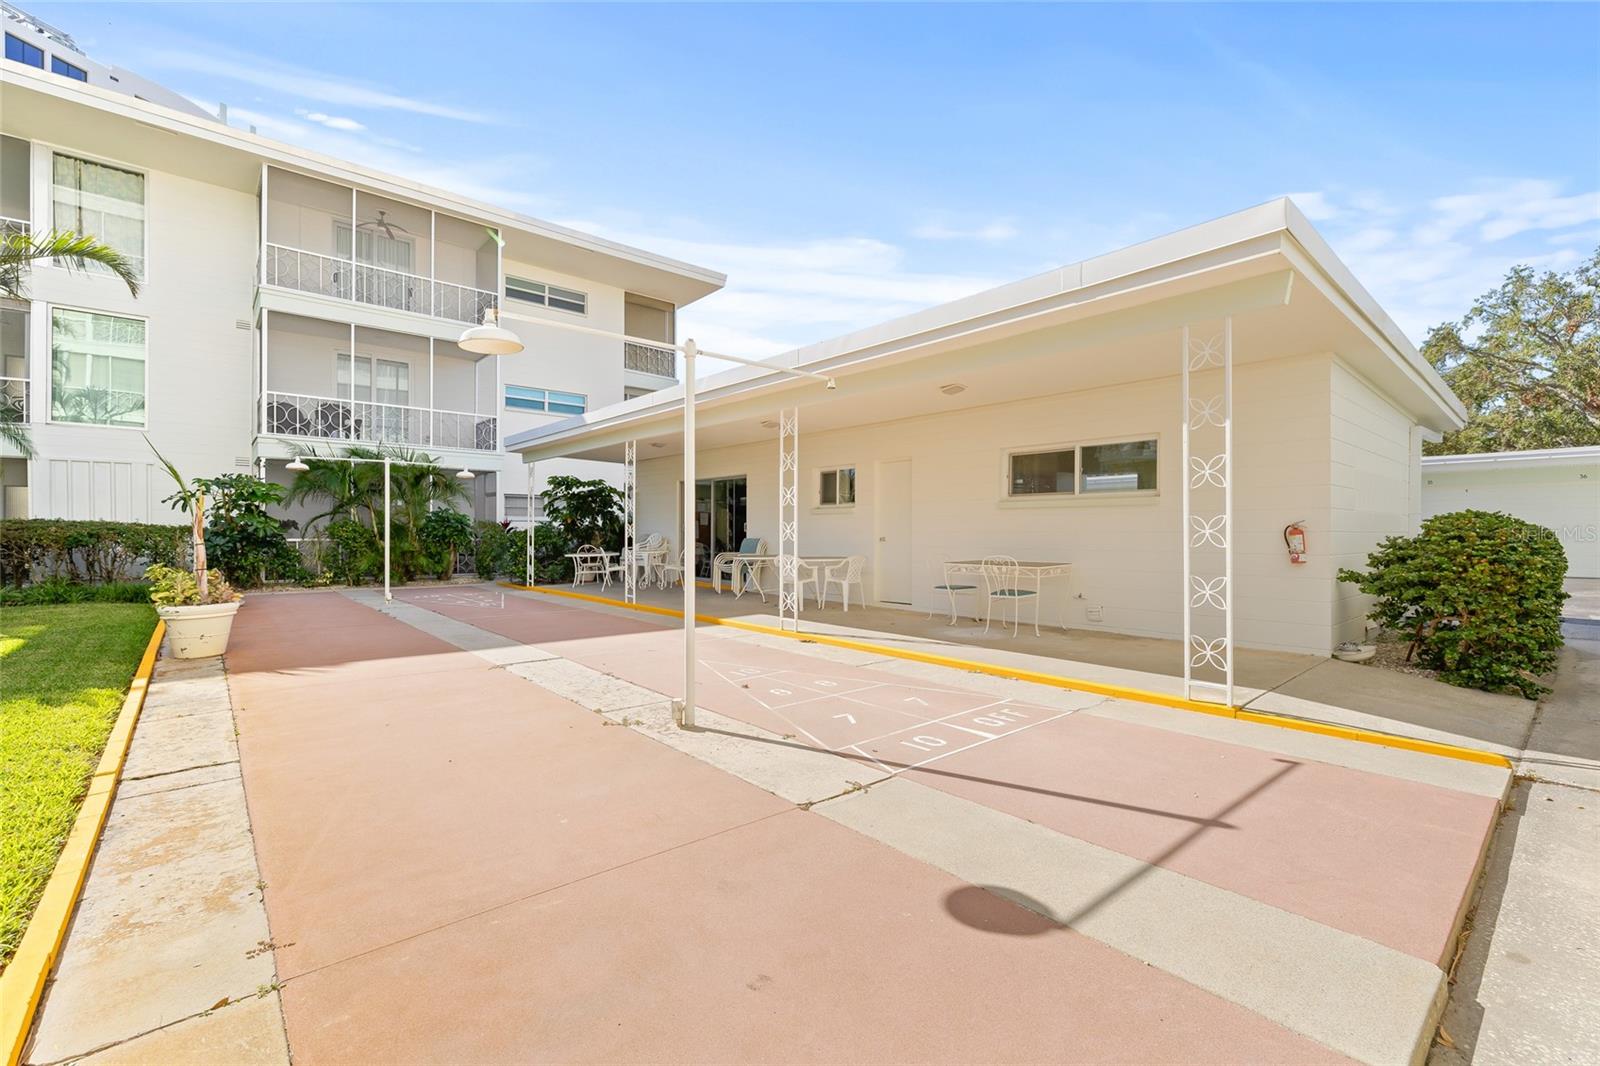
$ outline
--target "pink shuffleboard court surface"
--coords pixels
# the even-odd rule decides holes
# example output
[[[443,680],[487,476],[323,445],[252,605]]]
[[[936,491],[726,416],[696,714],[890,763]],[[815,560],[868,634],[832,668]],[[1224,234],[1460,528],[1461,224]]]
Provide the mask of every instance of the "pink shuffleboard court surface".
[[[965,690],[957,673],[948,684],[913,683],[892,673],[819,660],[804,653],[755,645],[709,626],[700,632],[699,704],[711,710],[1221,887],[1434,962],[1441,962],[1497,806],[1492,799],[1325,763]],[[576,662],[668,695],[682,695],[682,636],[672,622],[623,618],[582,607],[483,590],[464,590],[447,598],[423,591],[405,595],[409,601],[521,642],[535,643]]]

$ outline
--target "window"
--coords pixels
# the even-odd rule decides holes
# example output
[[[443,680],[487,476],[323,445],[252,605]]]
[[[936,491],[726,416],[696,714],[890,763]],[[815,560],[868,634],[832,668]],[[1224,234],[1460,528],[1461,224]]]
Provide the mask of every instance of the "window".
[[[51,64],[51,69],[53,73],[84,82],[88,81],[87,74],[85,70],[56,56],[52,55]]]
[[[356,262],[367,264],[405,273],[414,273],[414,240],[398,236],[391,237],[373,228],[358,228],[356,242]],[[335,220],[335,254],[339,257],[348,259],[351,255],[349,222]]]
[[[139,427],[146,425],[146,323],[140,319],[58,308],[52,311],[51,419],[60,422]]]
[[[561,414],[583,414],[586,410],[586,399],[584,395],[507,384],[505,394],[505,404],[508,409],[525,410]]]
[[[842,467],[822,470],[819,477],[819,505],[824,507],[849,506],[855,504],[856,471],[854,467]]]
[[[93,235],[131,260],[137,273],[143,275],[145,260],[145,179],[143,174],[58,154],[53,159],[53,224],[56,229]]]
[[[1066,446],[1040,451],[1010,452],[1007,462],[1008,475],[1007,496],[1014,498],[1081,495],[1092,496],[1119,494],[1154,493],[1157,488],[1157,441],[1152,439]]]
[[[354,374],[352,382],[352,359],[347,353],[339,353],[336,358],[336,398],[405,406],[409,404],[409,364],[405,362],[380,359],[359,355],[354,358]]]
[[[1085,495],[1102,493],[1155,491],[1156,486],[1156,440],[1145,440],[1082,446],[1082,491]]]
[[[529,497],[525,494],[506,494],[504,498],[504,512],[505,520],[513,525],[526,525],[530,522],[529,505]],[[530,521],[538,521],[544,518],[544,503],[542,494],[534,494],[533,499],[533,511]]]
[[[587,303],[587,294],[544,283],[515,277],[506,276],[505,293],[507,298],[586,315]]]
[[[7,32],[5,36],[5,58],[41,69],[44,67],[44,54],[42,49]]]
[[[1074,492],[1076,461],[1075,448],[1053,451],[1012,454],[1010,458],[1010,475],[1008,493],[1012,496],[1029,496],[1055,494],[1068,495]]]

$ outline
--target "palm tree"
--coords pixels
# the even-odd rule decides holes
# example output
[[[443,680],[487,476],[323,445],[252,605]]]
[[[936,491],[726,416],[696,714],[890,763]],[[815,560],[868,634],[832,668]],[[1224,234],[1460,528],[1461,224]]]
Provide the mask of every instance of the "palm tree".
[[[19,301],[28,299],[25,278],[27,269],[34,261],[53,259],[71,269],[84,270],[94,264],[104,268],[124,282],[133,296],[138,297],[140,282],[137,267],[123,254],[91,235],[57,231],[36,235],[18,229],[9,229],[0,234],[0,297]],[[0,439],[11,444],[29,458],[34,454],[29,433],[22,424],[20,405],[0,402]]]

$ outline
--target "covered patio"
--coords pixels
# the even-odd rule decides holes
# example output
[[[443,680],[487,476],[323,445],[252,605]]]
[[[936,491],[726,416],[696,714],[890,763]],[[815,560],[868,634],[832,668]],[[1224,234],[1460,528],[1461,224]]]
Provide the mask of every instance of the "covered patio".
[[[764,368],[728,370],[699,384],[695,460],[695,550],[686,568],[719,581],[750,570],[774,594],[770,608],[748,593],[729,606],[703,596],[701,611],[771,612],[781,629],[803,629],[824,618],[881,633],[1034,653],[1075,662],[1106,662],[1177,682],[1184,697],[1235,705],[1316,665],[1339,641],[1363,636],[1365,603],[1335,576],[1385,535],[1415,527],[1421,440],[1458,423],[1459,404],[1289,202],[1283,200],[788,354]],[[589,413],[508,440],[527,462],[579,457],[620,463],[627,507],[625,556],[648,536],[665,543],[664,559],[682,560],[684,392],[676,388]],[[1023,602],[997,602],[994,576],[977,564],[994,555],[1027,562],[1006,592]],[[846,619],[837,583],[820,609],[811,576],[829,571],[854,581]],[[624,565],[616,589],[622,600],[648,602],[652,595]],[[714,565],[726,552],[758,557],[742,570]],[[947,626],[955,583],[957,615],[991,624]],[[1286,542],[1291,529],[1306,530],[1311,546]],[[836,392],[796,372],[837,379]]]

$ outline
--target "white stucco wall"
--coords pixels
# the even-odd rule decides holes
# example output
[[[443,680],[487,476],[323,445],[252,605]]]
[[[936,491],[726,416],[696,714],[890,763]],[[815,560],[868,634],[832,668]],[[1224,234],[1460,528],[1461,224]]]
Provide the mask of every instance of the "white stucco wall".
[[[1567,554],[1569,577],[1600,578],[1600,457],[1589,461],[1516,461],[1490,466],[1429,464],[1423,468],[1423,508],[1426,516],[1466,509],[1501,511],[1552,530]]]
[[[876,464],[910,456],[913,466],[913,607],[925,611],[945,603],[933,589],[943,560],[998,553],[1074,563],[1069,599],[1048,596],[1041,617],[1054,618],[1063,607],[1067,625],[1162,637],[1182,635],[1179,381],[1174,377],[832,432],[807,433],[803,411],[800,455],[805,493],[800,532],[802,554],[865,554],[867,597],[874,597]],[[1397,480],[1388,457],[1369,459],[1358,446],[1361,396],[1345,382],[1330,393],[1336,365],[1329,355],[1248,364],[1237,371],[1235,386],[1237,640],[1248,646],[1325,654],[1335,641],[1335,548],[1362,551],[1385,530],[1403,527],[1408,519],[1402,453]],[[1077,498],[1045,503],[1011,501],[1003,493],[1004,455],[1013,448],[1150,435],[1159,436],[1158,493],[1155,497]],[[750,497],[749,532],[775,542],[776,439],[772,443],[709,451],[697,457],[700,478],[746,475]],[[641,462],[640,533],[661,532],[677,543],[679,457]],[[857,504],[848,511],[820,511],[814,507],[818,469],[853,464],[858,469]],[[1290,563],[1282,539],[1282,527],[1299,519],[1308,529],[1312,553],[1303,566]],[[1086,608],[1102,606],[1104,622],[1089,622]],[[1329,432],[1335,409],[1350,427]]]

